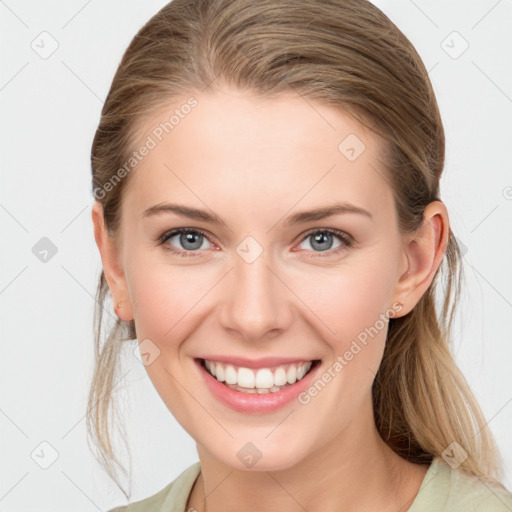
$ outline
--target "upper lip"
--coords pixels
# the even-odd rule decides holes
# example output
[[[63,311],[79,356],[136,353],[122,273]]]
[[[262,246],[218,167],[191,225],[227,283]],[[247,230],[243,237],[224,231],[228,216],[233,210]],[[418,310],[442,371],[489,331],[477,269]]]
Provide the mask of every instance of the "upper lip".
[[[307,358],[274,357],[267,357],[256,359],[249,359],[241,357],[213,355],[207,355],[200,358],[212,361],[231,364],[238,367],[254,368],[265,368],[306,361],[314,361],[317,359],[311,358]]]

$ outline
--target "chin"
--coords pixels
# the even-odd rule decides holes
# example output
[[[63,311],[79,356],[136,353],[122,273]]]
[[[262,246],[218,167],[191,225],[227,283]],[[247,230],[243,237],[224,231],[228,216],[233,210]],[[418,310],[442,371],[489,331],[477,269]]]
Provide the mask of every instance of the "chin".
[[[224,445],[223,449],[219,450],[219,445],[216,445],[211,452],[213,456],[221,461],[226,465],[236,470],[251,471],[276,471],[289,469],[302,461],[307,455],[305,449],[306,441],[302,443],[298,442],[297,438],[290,437],[294,441],[285,447],[281,441],[277,446],[268,440],[256,441],[232,441],[228,446]],[[303,449],[299,450],[299,446]]]

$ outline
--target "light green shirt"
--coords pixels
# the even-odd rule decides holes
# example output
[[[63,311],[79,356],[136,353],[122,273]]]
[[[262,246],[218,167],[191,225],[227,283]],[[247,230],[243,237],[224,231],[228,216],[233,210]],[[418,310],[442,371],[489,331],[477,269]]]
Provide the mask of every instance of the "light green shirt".
[[[512,512],[512,494],[503,489],[489,486],[476,477],[468,475],[460,470],[453,469],[440,458],[434,458],[425,476],[415,500],[407,512]],[[185,470],[172,482],[155,494],[147,498],[122,507],[112,509],[108,512],[186,512],[186,506],[192,487],[200,473],[200,463],[196,462]]]

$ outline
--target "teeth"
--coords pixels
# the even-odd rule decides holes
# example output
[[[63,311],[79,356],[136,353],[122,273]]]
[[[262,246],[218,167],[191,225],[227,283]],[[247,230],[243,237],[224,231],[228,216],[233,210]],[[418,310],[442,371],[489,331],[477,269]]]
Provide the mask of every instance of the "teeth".
[[[247,368],[238,368],[238,375],[237,382],[240,387],[249,388],[255,388],[255,376],[253,371]]]
[[[311,367],[312,361],[282,365],[271,370],[270,368],[262,368],[255,370],[243,367],[236,367],[230,364],[223,363],[204,360],[206,368],[219,382],[224,382],[229,387],[241,391],[260,394],[279,391],[283,388],[295,383],[304,377]]]
[[[228,365],[226,366],[225,375],[225,379],[227,384],[236,384],[238,379],[237,375],[237,371],[232,365]]]
[[[281,366],[275,370],[274,375],[274,382],[275,386],[282,386],[286,384],[287,382],[287,376],[285,371],[283,367]]]
[[[264,388],[247,388],[241,387],[237,385],[226,385],[232,389],[246,393],[253,394],[260,394],[271,393],[279,391],[285,387],[289,386],[289,384],[285,384],[287,385],[282,387],[274,386],[270,389]]]
[[[306,367],[304,363],[301,363],[297,371],[297,380],[299,380],[303,378],[306,373],[308,369]]]
[[[286,377],[287,375],[287,381],[289,384],[293,384],[297,379],[297,369],[294,365],[290,365],[287,372]]]
[[[255,383],[255,387],[260,388],[266,388],[268,389],[274,386],[274,377],[272,373],[269,369],[259,369],[256,374]],[[251,387],[253,386],[248,386],[242,385],[245,387]]]
[[[223,382],[225,379],[224,374],[224,370],[221,364],[220,363],[216,363],[215,370],[215,374],[218,381]]]

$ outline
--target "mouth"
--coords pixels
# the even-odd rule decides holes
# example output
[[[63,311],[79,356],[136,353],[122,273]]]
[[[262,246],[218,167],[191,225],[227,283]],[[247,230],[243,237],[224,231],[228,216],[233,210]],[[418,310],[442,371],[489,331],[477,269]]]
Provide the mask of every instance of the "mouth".
[[[195,363],[206,386],[214,397],[221,403],[238,412],[261,414],[275,411],[294,401],[300,393],[307,389],[314,380],[321,363],[320,359],[289,362],[281,365],[252,368],[241,366],[236,366],[227,362],[201,358],[194,358]]]
[[[304,360],[304,361],[258,368],[250,368],[241,366],[237,366],[224,362],[205,359],[200,359],[200,362],[205,371],[207,372],[219,382],[230,388],[243,393],[259,394],[274,393],[293,385],[301,380],[320,363],[320,360]]]

